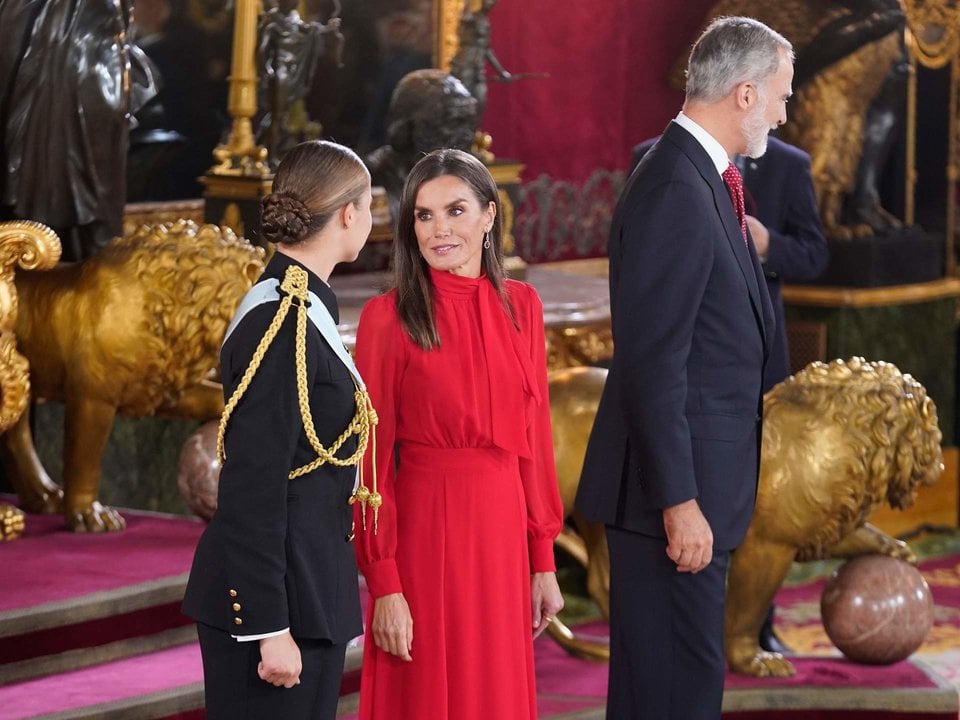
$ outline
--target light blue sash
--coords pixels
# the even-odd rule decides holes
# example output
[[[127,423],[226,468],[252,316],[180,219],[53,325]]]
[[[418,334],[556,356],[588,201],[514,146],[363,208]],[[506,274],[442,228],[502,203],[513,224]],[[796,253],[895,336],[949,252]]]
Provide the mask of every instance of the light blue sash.
[[[308,316],[326,343],[347,368],[360,388],[365,390],[365,385],[353,360],[343,343],[333,319],[326,307],[316,294],[311,291],[307,293],[311,305],[307,308]],[[278,290],[280,281],[274,277],[255,284],[242,300],[224,336],[224,344],[247,313],[263,303],[278,301],[280,296]]]

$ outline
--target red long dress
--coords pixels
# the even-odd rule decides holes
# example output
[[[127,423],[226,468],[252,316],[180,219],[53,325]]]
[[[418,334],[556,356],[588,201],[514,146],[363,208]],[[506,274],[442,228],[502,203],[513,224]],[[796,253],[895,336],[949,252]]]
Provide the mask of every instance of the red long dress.
[[[367,510],[365,531],[359,506],[356,517],[357,556],[373,598],[403,591],[413,618],[412,662],[405,662],[377,648],[371,635],[372,603],[367,619],[360,696],[360,720],[526,720],[536,718],[530,573],[554,570],[553,541],[561,528],[562,510],[554,468],[546,375],[544,329],[541,302],[532,286],[508,280],[506,287],[520,331],[514,327],[487,278],[470,279],[430,270],[440,347],[424,352],[406,335],[395,310],[395,291],[369,301],[362,312],[356,343],[356,361],[380,418],[376,441],[379,490],[384,498],[375,535],[372,510]],[[366,453],[365,481],[371,482],[371,452]]]

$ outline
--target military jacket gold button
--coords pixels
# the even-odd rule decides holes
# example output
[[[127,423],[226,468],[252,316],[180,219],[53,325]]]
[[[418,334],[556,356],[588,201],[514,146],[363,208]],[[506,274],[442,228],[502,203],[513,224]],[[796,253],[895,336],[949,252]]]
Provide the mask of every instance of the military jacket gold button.
[[[232,606],[233,611],[238,612],[241,610],[241,605],[238,603],[234,603]]]
[[[235,617],[234,620],[234,624],[237,625],[242,625],[243,622],[241,618],[239,617]]]
[[[228,592],[229,596],[232,597],[237,597],[238,594],[236,590],[234,589],[230,589]]]

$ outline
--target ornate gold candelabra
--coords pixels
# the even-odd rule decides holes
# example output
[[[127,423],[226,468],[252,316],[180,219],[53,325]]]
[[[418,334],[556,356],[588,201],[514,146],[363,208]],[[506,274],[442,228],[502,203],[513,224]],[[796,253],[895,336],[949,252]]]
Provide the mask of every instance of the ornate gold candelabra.
[[[236,0],[235,12],[229,95],[228,100],[228,110],[233,119],[233,125],[227,143],[219,145],[213,152],[217,163],[210,169],[210,174],[220,175],[264,177],[270,174],[267,162],[267,150],[256,144],[251,121],[257,110],[257,77],[255,63],[259,0]]]

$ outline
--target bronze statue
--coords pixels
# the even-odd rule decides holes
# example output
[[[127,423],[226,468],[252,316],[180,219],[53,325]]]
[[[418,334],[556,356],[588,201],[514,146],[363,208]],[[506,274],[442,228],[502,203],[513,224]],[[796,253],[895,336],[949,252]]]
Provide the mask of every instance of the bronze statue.
[[[477,118],[482,118],[487,99],[486,66],[488,61],[501,80],[508,81],[517,79],[501,65],[491,46],[491,27],[488,15],[498,0],[482,0],[477,10],[472,9],[472,3],[467,0],[458,30],[458,49],[450,64],[450,72],[461,81],[470,93],[477,101]]]
[[[450,74],[437,69],[420,69],[405,75],[393,92],[387,116],[387,144],[371,152],[365,159],[374,184],[385,188],[391,213],[395,217],[403,182],[410,170],[423,154],[438,148],[453,148],[470,151],[477,127],[477,103],[460,80]]]
[[[217,418],[223,408],[222,389],[209,379],[218,366],[218,354],[224,332],[242,297],[262,271],[264,251],[215,226],[181,222],[143,227],[130,236],[113,240],[98,255],[79,263],[63,264],[44,272],[21,273],[15,278],[21,306],[15,329],[20,350],[29,361],[33,396],[65,403],[65,431],[62,491],[48,476],[34,451],[27,412],[3,437],[3,463],[24,508],[32,512],[63,512],[68,528],[77,531],[110,531],[124,528],[123,517],[97,501],[101,458],[116,414],[201,419]]]
[[[829,238],[843,239],[884,233],[902,224],[880,205],[878,186],[903,112],[908,69],[902,39],[905,17],[898,0],[786,0],[774,3],[758,0],[721,0],[710,9],[705,23],[720,15],[749,15],[775,28],[793,42],[797,55],[794,83],[795,97],[791,102],[790,121],[780,131],[781,138],[804,149],[811,155],[813,176],[824,228]],[[674,68],[674,84],[682,87],[682,70]]]
[[[20,417],[26,409],[30,390],[28,361],[17,351],[14,329],[18,311],[18,299],[14,281],[14,271],[16,266],[26,270],[43,270],[53,267],[59,259],[61,249],[59,240],[53,231],[38,223],[27,221],[0,222],[0,433],[6,432]],[[0,541],[17,539],[24,530],[24,514],[20,509],[0,502]]]
[[[763,619],[792,562],[825,557],[848,557],[869,553],[881,553],[913,561],[909,547],[866,523],[872,511],[886,502],[896,509],[911,506],[917,490],[938,480],[943,468],[936,408],[921,384],[891,364],[854,358],[848,361],[816,362],[772,389],[765,397],[761,468],[756,509],[745,540],[733,555],[728,577],[725,629],[727,661],[734,671],[757,676],[792,675],[793,667],[779,654],[762,652],[757,641]],[[599,368],[570,368],[550,374],[550,397],[558,480],[566,513],[570,515],[582,465],[585,445],[607,372]],[[587,589],[605,618],[609,612],[609,561],[603,527],[581,521],[574,511],[572,518],[578,532],[564,532],[556,542],[587,568]],[[598,658],[610,657],[607,644],[588,641],[558,626],[550,634],[573,653]]]
[[[472,2],[467,0],[458,29],[458,48],[450,64],[450,72],[461,81],[477,101],[477,119],[482,119],[487,100],[487,87],[486,66],[488,62],[495,72],[494,78],[505,83],[533,77],[547,77],[547,73],[510,73],[502,64],[491,47],[491,24],[488,16],[498,0],[481,0],[479,7],[474,11]]]
[[[326,36],[332,35],[336,42],[337,65],[340,65],[344,38],[340,31],[339,2],[335,2],[335,11],[326,24],[302,21],[297,9],[299,0],[276,0],[276,4],[261,14],[258,30],[257,64],[260,81],[260,102],[266,113],[261,120],[258,132],[258,141],[268,150],[271,166],[275,168],[287,151],[303,139],[291,123],[293,113],[306,114],[302,102],[311,86],[318,61],[325,51]]]
[[[70,3],[53,0],[7,0],[0,7],[0,75],[4,92],[0,101],[0,134],[2,138],[2,173],[0,177],[0,217],[36,220],[53,228],[62,239],[64,260],[77,260],[92,255],[112,237],[121,234],[125,197],[127,138],[130,117],[156,93],[150,68],[141,50],[126,41],[130,7],[126,0],[85,0]]]

